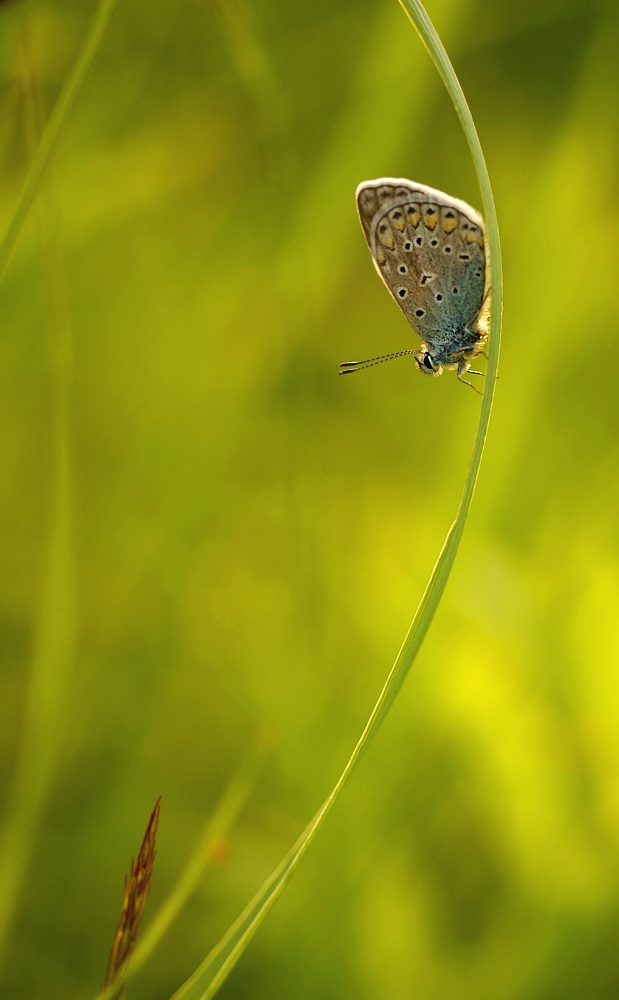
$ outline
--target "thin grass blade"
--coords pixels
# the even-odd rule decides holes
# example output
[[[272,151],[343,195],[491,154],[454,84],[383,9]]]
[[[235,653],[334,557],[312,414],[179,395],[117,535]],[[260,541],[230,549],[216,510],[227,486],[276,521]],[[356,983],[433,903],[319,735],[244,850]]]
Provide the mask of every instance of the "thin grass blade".
[[[74,106],[94,57],[99,47],[116,0],[100,0],[91,27],[76,61],[63,86],[33,158],[13,215],[0,246],[0,281],[4,277],[14,249],[22,229],[62,130]]]
[[[50,366],[49,375],[52,397],[51,457],[52,479],[49,502],[46,562],[40,613],[35,628],[34,644],[19,755],[7,799],[0,836],[0,964],[6,952],[6,945],[44,810],[47,804],[60,752],[70,670],[74,654],[76,635],[76,575],[73,539],[72,426],[70,407],[71,361],[71,317],[66,269],[54,226],[55,210],[52,188],[46,183],[38,217],[40,230],[43,282],[47,308],[47,332]],[[24,105],[26,110],[27,132],[34,146],[43,129],[43,103],[31,53],[29,24],[25,17],[22,26],[22,64],[24,68]]]
[[[502,309],[502,275],[499,231],[490,180],[478,136],[464,94],[443,46],[422,5],[415,0],[400,0],[431,55],[449,93],[462,124],[478,174],[487,226],[492,286],[492,307],[488,370],[477,430],[457,515],[448,533],[413,621],[390,673],[361,736],[337,784],[300,837],[251,902],[193,975],[174,995],[172,1000],[207,1000],[217,992],[256,931],[292,876],[372,738],[376,733],[402,685],[430,626],[449,577],[460,542],[477,480],[490,418],[498,366]]]

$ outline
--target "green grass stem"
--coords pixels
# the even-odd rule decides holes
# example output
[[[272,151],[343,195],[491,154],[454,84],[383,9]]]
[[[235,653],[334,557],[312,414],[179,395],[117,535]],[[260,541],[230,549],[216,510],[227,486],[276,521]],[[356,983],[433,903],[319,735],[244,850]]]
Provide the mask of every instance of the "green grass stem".
[[[41,181],[55,148],[61,133],[76,102],[89,69],[103,37],[110,16],[117,0],[100,0],[88,34],[83,44],[77,59],[62,88],[33,157],[13,215],[0,246],[0,281],[4,278],[9,262],[29,211],[38,191]]]
[[[490,418],[498,366],[502,309],[502,275],[499,231],[490,180],[478,136],[464,94],[443,46],[422,5],[416,0],[399,0],[428,50],[450,95],[463,127],[478,175],[487,229],[492,287],[492,304],[488,367],[479,420],[467,473],[456,517],[448,533],[410,628],[368,721],[335,787],[299,838],[253,899],[196,971],[175,993],[172,1000],[207,1000],[214,995],[225,980],[263,920],[291,878],[392,704],[422,644],[442,596],[456,556],[477,480]]]
[[[0,835],[0,962],[6,950],[6,943],[42,817],[49,798],[61,747],[68,677],[75,647],[76,585],[73,545],[71,423],[70,408],[71,361],[71,319],[64,264],[54,229],[55,212],[51,188],[48,183],[44,188],[38,219],[40,229],[43,281],[46,298],[50,366],[49,377],[51,396],[51,476],[46,561],[39,618],[36,624],[32,661],[19,754]],[[40,84],[33,71],[28,23],[24,20],[22,38],[26,114],[30,142],[34,145],[43,128],[43,113]]]
[[[50,524],[40,618],[37,626],[21,747],[0,837],[0,960],[4,952],[8,933],[17,905],[39,825],[48,798],[59,753],[67,676],[75,644],[75,574],[72,536],[70,396],[71,365],[70,322],[64,267],[53,230],[54,201],[49,190],[41,213],[44,281],[48,300],[53,396],[52,461],[53,475]],[[116,0],[100,0],[88,35],[44,129],[38,84],[30,67],[26,88],[31,121],[30,133],[41,135],[9,226],[0,245],[0,279],[4,276],[22,227],[37,194],[59,137],[76,100],[103,35]],[[24,55],[29,63],[27,27],[24,31]]]

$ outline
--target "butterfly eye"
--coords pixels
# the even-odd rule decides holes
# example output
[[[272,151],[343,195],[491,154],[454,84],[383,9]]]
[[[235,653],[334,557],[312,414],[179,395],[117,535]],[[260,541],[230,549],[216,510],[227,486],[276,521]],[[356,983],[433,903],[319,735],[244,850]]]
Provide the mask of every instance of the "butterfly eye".
[[[423,363],[426,368],[431,371],[434,371],[434,365],[431,358],[429,354],[426,353],[423,360]]]

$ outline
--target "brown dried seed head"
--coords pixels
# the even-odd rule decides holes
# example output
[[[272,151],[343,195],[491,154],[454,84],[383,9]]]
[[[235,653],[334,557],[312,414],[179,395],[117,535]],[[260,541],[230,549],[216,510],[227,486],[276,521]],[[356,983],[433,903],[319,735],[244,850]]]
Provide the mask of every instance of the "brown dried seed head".
[[[160,812],[160,799],[158,799],[149,820],[143,840],[136,859],[131,862],[130,874],[125,883],[121,916],[115,933],[103,989],[109,986],[125,968],[136,941],[149,893],[155,855],[155,844]],[[121,985],[119,997],[124,997],[125,988]]]

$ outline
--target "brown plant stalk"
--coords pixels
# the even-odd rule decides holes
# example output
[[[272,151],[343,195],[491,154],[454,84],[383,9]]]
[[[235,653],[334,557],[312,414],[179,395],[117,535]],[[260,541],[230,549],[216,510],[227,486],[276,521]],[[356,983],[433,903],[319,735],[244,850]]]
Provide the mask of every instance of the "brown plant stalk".
[[[128,963],[136,941],[149,893],[155,854],[155,844],[160,812],[160,797],[150,817],[140,849],[136,859],[132,859],[129,877],[125,881],[122,911],[116,930],[109,958],[103,989],[108,987],[119,978],[119,991],[116,995],[119,1000],[124,1000],[126,992],[126,976]]]

